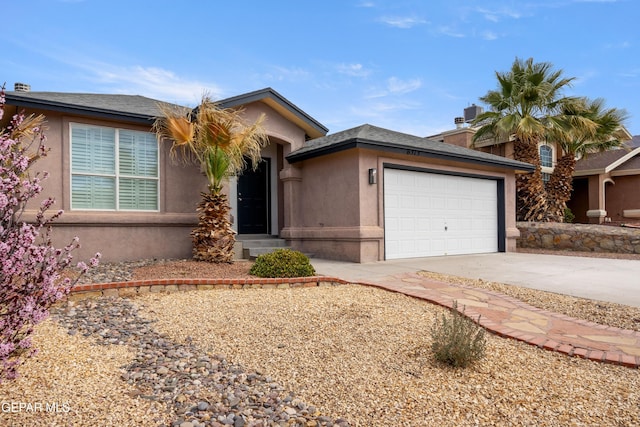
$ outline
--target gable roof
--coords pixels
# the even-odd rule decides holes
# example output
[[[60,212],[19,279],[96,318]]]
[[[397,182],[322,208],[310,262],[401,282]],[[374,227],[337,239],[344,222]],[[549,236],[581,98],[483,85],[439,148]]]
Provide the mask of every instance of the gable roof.
[[[289,154],[286,158],[291,163],[313,158],[353,148],[365,148],[390,152],[471,163],[529,172],[535,170],[532,165],[503,157],[489,154],[438,141],[364,124],[360,126],[309,141],[301,148]]]
[[[633,148],[623,148],[590,154],[577,161],[574,176],[582,176],[595,175],[607,173],[619,168],[624,164],[632,160],[640,154],[640,146]]]
[[[7,104],[28,108],[64,112],[62,113],[79,114],[99,118],[147,124],[151,124],[158,117],[162,115],[158,105],[178,106],[158,100],[137,95],[47,92],[19,91],[6,92]],[[303,129],[310,138],[316,138],[326,135],[328,129],[271,88],[266,88],[260,90],[217,101],[222,108],[234,108],[254,102],[262,102],[269,106],[287,119],[295,123]]]
[[[224,108],[233,108],[255,102],[261,102],[267,105],[291,122],[295,123],[303,129],[310,138],[316,138],[321,137],[327,134],[328,129],[273,89],[269,87],[263,89],[236,96],[219,101],[220,106]]]
[[[161,113],[158,104],[171,104],[161,101],[137,95],[123,95],[76,93],[17,91],[19,92],[6,92],[6,98],[7,104],[28,108],[41,109],[108,119],[146,124],[151,124]]]

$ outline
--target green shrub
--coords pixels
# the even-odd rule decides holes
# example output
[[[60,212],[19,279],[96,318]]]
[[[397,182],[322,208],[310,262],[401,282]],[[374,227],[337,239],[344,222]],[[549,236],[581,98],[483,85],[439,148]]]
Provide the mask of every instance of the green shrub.
[[[432,347],[436,360],[455,367],[466,367],[471,363],[482,358],[485,354],[486,344],[485,332],[483,328],[477,325],[470,319],[464,316],[464,308],[461,314],[457,308],[457,301],[454,302],[450,316],[443,315],[441,323],[434,323],[431,334],[433,340]]]
[[[251,268],[249,273],[255,276],[269,278],[284,278],[299,277],[314,276],[316,273],[307,256],[300,252],[289,249],[278,249],[278,250],[258,256],[254,264]]]
[[[573,223],[575,216],[573,213],[570,208],[565,208],[564,213],[564,222],[567,223]]]

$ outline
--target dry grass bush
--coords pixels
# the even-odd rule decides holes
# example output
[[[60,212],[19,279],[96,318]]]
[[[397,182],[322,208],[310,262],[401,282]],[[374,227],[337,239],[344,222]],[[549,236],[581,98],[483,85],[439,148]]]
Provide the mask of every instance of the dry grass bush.
[[[484,356],[486,347],[486,341],[485,330],[476,324],[470,319],[464,316],[464,307],[461,313],[457,307],[457,301],[454,301],[452,311],[448,317],[445,313],[442,317],[441,322],[435,322],[431,332],[432,340],[432,348],[435,358],[439,361],[455,367],[465,367]]]

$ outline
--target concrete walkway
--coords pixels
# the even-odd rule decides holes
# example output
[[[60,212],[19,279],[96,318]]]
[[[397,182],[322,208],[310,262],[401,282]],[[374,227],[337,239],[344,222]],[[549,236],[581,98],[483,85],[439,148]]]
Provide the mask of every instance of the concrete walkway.
[[[379,287],[429,301],[450,308],[456,300],[460,310],[465,307],[465,314],[488,330],[500,336],[515,339],[547,350],[601,362],[621,365],[633,368],[640,368],[640,332],[606,326],[536,308],[514,298],[492,291],[435,281],[415,273],[420,270],[428,270],[428,268],[417,268],[416,261],[410,262],[411,267],[403,262],[389,262],[370,264],[339,263],[315,259],[311,261],[319,273],[367,285]],[[458,277],[465,268],[458,266]],[[462,258],[458,258],[458,264],[464,264]],[[565,280],[572,281],[571,277],[565,275]]]
[[[435,257],[394,260],[359,264],[319,259],[311,259],[312,263],[319,273],[352,280],[376,280],[390,275],[423,270],[474,279],[479,279],[552,292],[578,297],[640,307],[640,260],[611,259],[520,253],[492,253],[486,254]]]

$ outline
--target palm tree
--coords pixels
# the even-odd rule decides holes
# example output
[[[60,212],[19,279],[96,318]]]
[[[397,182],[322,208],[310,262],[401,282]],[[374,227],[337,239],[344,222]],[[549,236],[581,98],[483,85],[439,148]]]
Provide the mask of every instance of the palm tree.
[[[164,117],[158,117],[154,124],[154,129],[159,138],[172,140],[170,152],[173,159],[180,157],[184,162],[199,164],[208,181],[208,193],[202,193],[202,199],[197,208],[199,218],[198,225],[192,232],[194,259],[211,262],[232,262],[235,233],[231,225],[229,217],[230,204],[227,197],[222,191],[224,182],[228,177],[240,174],[248,164],[255,169],[261,160],[261,150],[268,142],[268,137],[262,126],[264,115],[252,124],[244,123],[241,110],[219,108],[206,94],[197,108],[192,110],[159,105]]]
[[[621,146],[623,142],[618,136],[628,115],[625,111],[613,108],[606,109],[604,100],[600,98],[593,100],[585,98],[578,98],[574,102],[563,105],[560,116],[556,122],[558,126],[551,129],[547,138],[556,142],[562,153],[546,186],[548,201],[548,217],[550,221],[563,222],[567,200],[571,198],[573,174],[575,170],[577,156],[586,156],[590,153],[604,151]]]
[[[510,70],[506,72],[496,72],[498,87],[479,99],[489,106],[488,111],[479,115],[474,121],[474,125],[480,125],[474,136],[474,142],[489,138],[498,143],[514,140],[514,159],[535,165],[535,171],[531,174],[521,174],[516,177],[516,204],[518,220],[529,221],[547,221],[547,204],[537,144],[546,137],[550,126],[555,126],[556,116],[564,104],[571,102],[572,98],[563,97],[561,92],[565,87],[569,87],[573,79],[563,77],[561,70],[554,70],[550,63],[534,63],[532,57],[525,61],[516,58]]]

